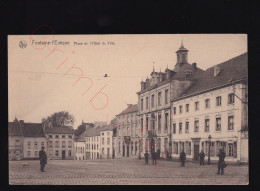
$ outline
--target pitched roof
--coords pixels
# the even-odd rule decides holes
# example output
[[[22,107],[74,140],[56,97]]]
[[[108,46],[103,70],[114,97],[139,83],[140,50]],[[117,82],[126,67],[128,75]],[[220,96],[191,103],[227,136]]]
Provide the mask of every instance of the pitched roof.
[[[8,136],[23,136],[22,130],[18,121],[16,122],[8,122]]]
[[[113,125],[109,124],[110,125],[106,125],[101,128],[101,131],[113,131],[113,130],[115,127]]]
[[[45,133],[48,134],[74,134],[74,130],[72,128],[68,127],[64,127],[66,126],[62,127],[45,127]]]
[[[245,53],[241,55],[233,58],[227,61],[217,65],[209,68],[204,72],[200,74],[201,76],[196,79],[196,82],[181,95],[177,98],[175,99],[179,99],[188,96],[214,88],[220,86],[231,83],[232,82],[243,79],[247,80],[248,78],[248,53]],[[220,71],[218,75],[214,77],[214,67],[217,67],[216,66],[220,68]]]
[[[206,72],[198,67],[197,66],[195,70],[194,68],[191,64],[187,63],[184,63],[184,64],[180,66],[178,64],[173,71],[177,73],[171,78],[174,79],[186,79],[185,71],[190,70],[194,73],[192,73],[192,78],[196,79],[201,77],[202,74]]]
[[[89,137],[94,136],[100,136],[100,133],[101,129],[98,125],[98,127],[94,127],[92,128],[86,129],[85,136]]]
[[[76,139],[75,137],[75,142],[85,142],[85,139],[87,130],[83,131]]]
[[[41,123],[22,123],[21,126],[22,126],[22,130],[24,137],[45,137],[42,125]]]
[[[128,104],[128,107],[119,114],[117,116],[126,114],[131,113],[137,112],[138,110],[138,105],[136,104],[132,105],[131,103],[129,106]]]

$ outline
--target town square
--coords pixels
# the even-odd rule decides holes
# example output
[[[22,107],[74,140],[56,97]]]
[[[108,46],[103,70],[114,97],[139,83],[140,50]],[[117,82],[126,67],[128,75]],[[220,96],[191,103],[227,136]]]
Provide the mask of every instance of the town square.
[[[226,35],[177,35],[79,35],[74,39],[65,35],[53,36],[57,42],[68,42],[60,46],[35,44],[27,47],[26,51],[16,47],[18,40],[28,41],[28,36],[10,37],[9,87],[9,120],[8,124],[9,150],[9,184],[18,185],[135,185],[243,185],[249,184],[248,161],[248,67],[247,36],[242,34]],[[78,46],[73,44],[74,41],[81,42],[102,42],[94,45]],[[41,42],[42,35],[35,35],[35,42]],[[33,57],[26,59],[33,52]],[[222,49],[224,43],[226,48]]]

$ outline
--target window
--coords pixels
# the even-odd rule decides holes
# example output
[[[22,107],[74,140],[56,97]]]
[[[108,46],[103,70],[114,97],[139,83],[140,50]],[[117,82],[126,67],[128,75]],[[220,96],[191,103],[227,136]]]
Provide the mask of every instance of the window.
[[[65,135],[62,135],[62,138],[65,138]]]
[[[49,138],[52,138],[52,135],[49,135]]]
[[[54,146],[52,145],[52,141],[49,141],[49,147],[50,147]]]
[[[166,89],[165,92],[165,104],[168,104],[168,89]]]
[[[62,148],[65,148],[65,141],[62,141]]]
[[[199,132],[199,121],[197,120],[195,120],[194,125],[194,132]]]
[[[59,138],[59,135],[55,135],[55,138]]]
[[[56,141],[55,143],[55,147],[59,147],[59,141]]]
[[[189,133],[189,122],[186,122],[185,133]]]
[[[141,111],[143,111],[143,99],[141,99]]]
[[[55,156],[58,157],[59,155],[59,151],[57,149],[55,152]]]
[[[104,145],[104,138],[102,138],[102,145]]]
[[[165,130],[164,128],[165,131],[163,132],[167,133],[168,131],[168,113],[165,113]]]
[[[233,104],[235,100],[234,97],[234,93],[232,93],[228,95],[228,104]]]
[[[92,150],[94,150],[94,146],[95,145],[91,144],[92,146]]]
[[[35,151],[35,154],[34,154],[36,158],[38,155],[38,151]]]
[[[41,146],[44,146],[44,142],[41,142]]]
[[[97,141],[98,143],[98,138],[100,137],[97,137]],[[108,136],[110,134],[109,132]]]
[[[234,128],[234,116],[229,116],[228,119],[228,130],[233,130]]]
[[[186,104],[186,112],[189,112],[189,104]]]
[[[161,115],[159,113],[158,118],[158,132],[160,135],[161,131]]]
[[[102,136],[104,136],[104,133],[102,133]],[[93,139],[93,138],[92,137],[92,139]]]
[[[174,142],[173,145],[173,154],[178,154],[178,142]]]
[[[141,133],[143,133],[143,118],[141,118]]]
[[[71,157],[72,155],[72,154],[71,150],[68,150],[68,156]]]
[[[149,100],[148,102],[148,97],[146,97],[146,110],[148,110]]]
[[[31,146],[30,142],[27,142],[27,148],[30,149],[31,149],[31,147],[30,144]]]
[[[152,109],[154,106],[154,94],[152,96],[151,103]]]
[[[205,102],[205,108],[210,108],[210,99],[206,99]]]
[[[173,124],[173,134],[176,134],[176,124]]]
[[[182,106],[179,106],[179,112],[181,115],[182,111]]]
[[[161,92],[159,92],[158,95],[158,106],[161,106]]]
[[[34,148],[37,149],[38,149],[38,145],[37,142],[34,142]]]
[[[199,101],[195,102],[195,110],[199,110],[199,102],[197,102]]]
[[[148,117],[146,117],[146,131],[148,131]]]
[[[209,119],[205,119],[205,132],[209,132],[210,120]]]
[[[176,107],[173,107],[173,112],[175,116],[176,113]]]
[[[179,132],[181,135],[182,131],[182,123],[179,123]]]
[[[234,143],[228,143],[228,146],[227,157],[232,157],[237,158],[237,142],[232,142]]]
[[[217,96],[219,97],[216,97],[216,106],[221,106],[221,96]]]
[[[72,141],[68,141],[68,147],[71,148],[72,146]]]
[[[107,138],[107,145],[110,145],[110,138]]]
[[[221,118],[219,117],[220,118],[216,118],[216,131],[220,131],[221,129]]]
[[[31,157],[31,151],[28,151],[27,153],[28,157]]]
[[[72,136],[73,135],[68,135],[68,139],[69,137],[71,140]]]

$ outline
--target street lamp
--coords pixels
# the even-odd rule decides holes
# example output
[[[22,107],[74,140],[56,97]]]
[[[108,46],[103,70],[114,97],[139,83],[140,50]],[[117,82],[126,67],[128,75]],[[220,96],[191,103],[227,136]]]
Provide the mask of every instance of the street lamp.
[[[211,141],[211,137],[212,139],[211,135],[209,135],[208,140],[209,140],[209,144],[208,157],[208,165],[210,165],[210,151]]]

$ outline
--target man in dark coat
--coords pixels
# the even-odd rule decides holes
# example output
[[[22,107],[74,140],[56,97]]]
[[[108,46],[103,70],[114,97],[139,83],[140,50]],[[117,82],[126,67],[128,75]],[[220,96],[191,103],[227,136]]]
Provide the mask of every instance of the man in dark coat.
[[[201,152],[199,154],[200,161],[200,165],[203,165],[204,167],[204,162],[205,154],[202,149]]]
[[[224,153],[223,149],[220,149],[219,151],[218,158],[219,156],[218,166],[218,170],[217,174],[220,174],[220,170],[221,171],[221,175],[223,175],[224,174],[225,162],[224,160],[226,156],[225,151]]]
[[[154,151],[152,155],[153,161],[153,166],[155,164],[156,166],[157,157],[157,153],[155,152]]]
[[[181,167],[185,167],[185,165],[186,155],[184,151],[183,150],[180,154],[181,166]]]
[[[145,159],[145,165],[149,163],[148,162],[149,155],[147,151],[146,152],[144,155]]]
[[[40,166],[41,166],[40,169],[41,172],[44,172],[44,168],[47,163],[47,156],[45,151],[44,150],[44,146],[42,146],[42,150],[40,151],[39,152]]]

